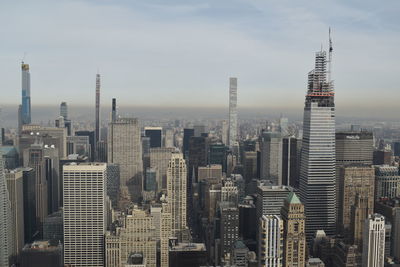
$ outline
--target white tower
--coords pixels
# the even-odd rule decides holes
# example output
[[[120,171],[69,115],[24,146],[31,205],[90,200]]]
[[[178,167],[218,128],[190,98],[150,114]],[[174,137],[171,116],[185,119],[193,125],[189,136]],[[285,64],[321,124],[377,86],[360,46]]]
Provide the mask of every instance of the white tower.
[[[385,244],[385,219],[383,215],[377,214],[371,214],[365,222],[363,238],[363,244],[362,267],[380,267],[384,266]]]
[[[238,117],[237,110],[237,78],[232,77],[230,78],[229,97],[229,129],[228,138],[229,136],[228,142],[228,146],[231,147],[234,145],[237,140],[237,115]]]
[[[106,229],[106,216],[105,203],[106,193],[107,165],[104,163],[85,163],[77,164],[72,163],[69,165],[65,165],[63,169],[63,175],[64,193],[63,197],[64,203],[64,264],[78,267],[83,266],[104,266],[104,237]]]

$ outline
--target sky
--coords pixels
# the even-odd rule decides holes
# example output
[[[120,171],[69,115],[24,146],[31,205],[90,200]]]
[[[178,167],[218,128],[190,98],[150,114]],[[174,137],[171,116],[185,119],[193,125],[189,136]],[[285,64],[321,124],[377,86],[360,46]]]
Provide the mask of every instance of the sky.
[[[102,79],[102,104],[110,105],[112,97],[116,97],[119,105],[183,107],[219,107],[228,105],[229,77],[238,77],[238,105],[242,107],[260,107],[299,108],[303,107],[308,72],[313,68],[315,52],[328,47],[328,28],[332,28],[333,50],[332,75],[335,82],[337,107],[345,109],[354,106],[367,112],[387,108],[397,110],[399,96],[400,46],[400,0],[377,1],[373,0],[326,1],[314,0],[140,0],[104,0],[10,1],[0,0],[0,90],[1,94],[0,105],[21,103],[21,81],[20,64],[22,59],[30,65],[32,105],[58,104],[65,100],[71,105],[94,105],[95,85],[95,76],[98,71]]]

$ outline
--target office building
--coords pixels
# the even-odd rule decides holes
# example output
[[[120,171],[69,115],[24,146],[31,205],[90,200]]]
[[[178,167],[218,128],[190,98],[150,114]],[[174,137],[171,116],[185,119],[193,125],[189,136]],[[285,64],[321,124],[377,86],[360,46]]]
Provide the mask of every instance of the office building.
[[[175,147],[174,144],[175,142],[174,137],[175,139],[174,130],[172,129],[167,129],[165,130],[164,145],[166,147]]]
[[[200,166],[198,168],[198,182],[204,181],[208,181],[212,184],[216,184],[221,183],[222,177],[222,166],[218,164],[212,164],[214,165]]]
[[[144,128],[145,136],[150,138],[150,148],[162,147],[162,127],[146,127]]]
[[[37,229],[36,216],[36,171],[32,168],[22,168],[23,174],[23,189],[24,223],[24,243],[30,243],[34,241],[37,237],[38,233]]]
[[[300,192],[300,197],[305,207],[307,240],[310,240],[317,230],[323,230],[329,235],[334,234],[336,229],[336,186],[335,165],[336,161],[335,154],[335,111],[333,82],[330,78],[330,68],[332,60],[332,44],[330,41],[329,55],[328,60],[326,51],[320,51],[316,53],[315,62],[315,69],[308,73],[308,89],[305,101],[303,125],[303,133],[301,161],[300,182],[299,186]],[[329,62],[329,68],[326,67]]]
[[[125,265],[128,261],[131,253],[141,253],[146,260],[146,267],[156,267],[156,243],[155,228],[152,216],[148,213],[146,211],[135,208],[130,210],[123,220],[124,220],[123,226],[119,227],[114,232],[107,232],[105,239],[106,257],[106,267],[127,267]]]
[[[367,209],[366,215],[373,214],[374,198],[375,171],[373,167],[366,165],[355,165],[353,164],[346,167],[342,167],[339,171],[339,190],[341,193],[338,200],[339,208],[338,218],[340,229],[343,233],[349,234],[352,223],[351,221],[352,217],[352,210],[356,203],[356,197],[366,199],[367,203],[366,209]],[[363,221],[368,217],[360,219]]]
[[[256,193],[256,198],[257,220],[264,215],[281,215],[281,209],[284,205],[285,200],[294,189],[292,187],[284,186],[280,186],[260,184],[257,188]]]
[[[254,179],[258,177],[257,172],[257,152],[255,151],[246,151],[244,152],[243,161],[243,176],[245,180],[246,184],[250,183],[252,179]]]
[[[141,134],[139,123],[137,119],[133,118],[119,118],[114,122],[109,123],[108,134],[108,163],[112,163],[119,164],[120,172],[120,182],[121,206],[128,205],[130,201],[137,201],[141,195],[142,187],[142,173],[143,169],[142,156],[142,146],[140,138]]]
[[[184,154],[185,160],[188,157],[189,153],[189,144],[190,138],[194,136],[194,129],[190,128],[186,128],[184,129],[183,142],[183,147],[182,149]]]
[[[340,172],[341,168],[350,165],[366,165],[364,166],[372,165],[373,161],[373,132],[364,131],[352,132],[354,131],[346,132],[337,132],[335,136],[336,145],[336,197],[337,201],[338,221],[340,225],[341,221],[341,209],[342,205],[340,202],[344,194],[342,191],[343,189],[341,185],[344,182]]]
[[[76,131],[75,134],[75,136],[87,136],[89,138],[90,150],[90,161],[94,161],[95,155],[95,131]]]
[[[21,65],[22,75],[22,97],[21,114],[20,114],[22,122],[22,125],[31,123],[31,88],[30,77],[29,64],[25,64],[23,61]]]
[[[64,267],[63,260],[63,248],[61,244],[52,245],[49,241],[45,240],[43,241],[36,241],[32,243],[27,244],[23,249],[21,255],[21,267]]]
[[[237,78],[231,77],[229,81],[230,81],[229,86],[229,120],[228,141],[228,146],[231,147],[238,141],[237,138],[237,121],[238,117],[237,108]]]
[[[61,115],[64,119],[65,120],[69,119],[68,118],[68,107],[66,102],[61,102],[60,107],[60,117]]]
[[[282,138],[282,184],[298,188],[298,150],[297,152],[298,140],[293,136],[287,136]]]
[[[229,257],[230,253],[231,253],[232,247],[239,239],[239,211],[237,207],[234,203],[222,201],[219,203],[220,223],[220,239],[221,237],[220,246],[220,255],[222,260]]]
[[[175,148],[156,147],[158,148],[150,148],[150,167],[155,169],[157,172],[157,192],[161,192],[162,191],[166,192],[167,186],[167,175],[168,165],[172,156],[172,155],[175,150]]]
[[[191,189],[191,183],[194,183],[198,181],[198,168],[201,166],[206,166],[208,162],[209,139],[206,137],[200,136],[202,137],[191,137],[189,141],[189,164],[188,168],[189,176],[189,186]],[[194,178],[193,176],[194,173]]]
[[[282,185],[282,138],[280,132],[271,133],[273,132],[263,132],[261,135],[259,140],[261,157],[260,162],[260,178],[262,179],[271,181],[275,185]]]
[[[144,190],[150,192],[156,192],[157,188],[157,170],[153,168],[147,168],[146,171],[145,177]]]
[[[259,266],[282,267],[283,251],[283,222],[279,216],[275,215],[263,215],[259,220],[259,240],[258,244],[259,258]]]
[[[77,154],[81,156],[86,156],[91,159],[91,154],[94,153],[91,149],[90,140],[89,141],[89,136],[67,136],[66,140],[67,144],[67,155],[73,154]]]
[[[186,162],[185,161],[182,154],[178,153],[173,153],[170,161],[168,166],[167,177],[167,194],[169,209],[171,213],[172,219],[172,232],[173,236],[178,236],[180,232],[187,229],[187,174]]]
[[[19,159],[19,155],[17,150],[16,147],[12,146],[0,146],[0,152],[2,155],[3,160],[5,169],[14,169],[20,166]]]
[[[392,198],[396,197],[400,195],[400,176],[398,167],[386,165],[375,166],[376,184],[376,192],[375,197],[378,198],[382,197],[385,198]]]
[[[232,251],[231,264],[238,267],[248,267],[248,262],[249,258],[248,253],[249,255],[249,249],[241,240],[237,241],[233,244]]]
[[[225,145],[221,143],[214,143],[209,145],[209,149],[208,162],[210,164],[218,164],[222,166],[224,172],[226,172],[226,159],[228,147]]]
[[[5,176],[7,183],[7,187],[9,196],[9,200],[11,205],[11,216],[12,228],[8,230],[12,231],[13,248],[12,256],[13,258],[13,263],[18,262],[18,258],[21,252],[24,245],[24,214],[23,191],[23,173],[22,169],[15,169],[13,170],[5,170]]]
[[[64,264],[78,267],[81,266],[104,266],[104,237],[106,229],[106,210],[105,206],[106,200],[106,191],[107,165],[103,163],[72,163],[63,167],[64,201]]]
[[[284,231],[283,237],[284,243],[283,266],[287,267],[298,266],[305,266],[306,258],[306,253],[307,247],[305,233],[305,223],[304,206],[294,192],[291,192],[286,200],[282,209],[282,216]]]
[[[379,267],[384,266],[385,246],[385,219],[382,215],[378,214],[371,214],[365,222],[364,234],[363,238],[363,242],[362,267]]]
[[[0,153],[0,267],[8,267],[10,262],[13,251],[14,246],[13,241],[12,231],[9,230],[12,229],[12,223],[11,204],[9,198],[9,194],[8,192],[6,179],[4,171],[4,165],[3,160]]]
[[[117,208],[119,195],[120,191],[120,168],[118,164],[111,163],[107,163],[107,194],[109,197],[113,208]]]
[[[375,150],[373,153],[373,164],[376,165],[391,165],[392,163],[392,151],[384,150]]]

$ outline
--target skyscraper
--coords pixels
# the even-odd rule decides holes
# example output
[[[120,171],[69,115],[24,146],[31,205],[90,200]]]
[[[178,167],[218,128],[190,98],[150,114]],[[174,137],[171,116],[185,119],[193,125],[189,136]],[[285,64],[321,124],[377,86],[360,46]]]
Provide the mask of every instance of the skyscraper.
[[[228,146],[231,147],[237,142],[237,115],[238,117],[237,110],[237,78],[232,77],[230,78],[229,95],[229,123],[228,138],[229,136],[228,142]]]
[[[363,244],[362,267],[379,267],[384,266],[385,244],[385,217],[379,214],[374,214],[369,216],[369,217],[365,222],[363,240]]]
[[[283,265],[286,267],[299,266],[305,266],[306,254],[306,249],[307,247],[305,235],[305,224],[304,205],[300,201],[295,193],[291,192],[285,202],[284,206],[282,210],[282,216],[284,227],[284,248]]]
[[[69,119],[68,118],[68,107],[66,102],[61,102],[60,107],[60,117],[61,115],[64,119],[65,120]]]
[[[187,170],[185,161],[182,154],[178,153],[173,153],[170,161],[168,166],[167,177],[167,191],[169,210],[172,215],[172,232],[173,236],[179,236],[180,231],[187,229],[187,215],[187,187],[186,183],[187,179]]]
[[[162,147],[162,127],[146,127],[144,128],[145,134],[145,136],[150,138],[150,148]]]
[[[116,99],[117,98],[113,98],[112,101],[112,109],[111,118],[111,122],[115,122],[115,121],[117,117]]]
[[[261,155],[260,164],[261,179],[271,181],[275,185],[282,185],[282,138],[279,132],[274,133],[272,132],[263,132],[259,139],[260,145],[260,151]]]
[[[141,194],[142,172],[143,166],[142,161],[142,157],[141,133],[139,123],[136,118],[119,118],[114,122],[109,123],[108,132],[108,154],[107,158],[109,163],[114,163],[119,164],[120,170],[121,202],[128,203],[132,200],[137,201]]]
[[[106,190],[107,168],[105,163],[72,163],[63,167],[64,185],[64,264],[78,267],[83,266],[104,266],[104,237],[106,229],[106,211],[105,206]]]
[[[303,134],[300,179],[300,195],[302,202],[305,206],[306,220],[306,229],[307,239],[310,240],[317,230],[324,230],[329,236],[335,233],[336,214],[335,167],[335,111],[333,81],[330,80],[330,66],[327,70],[327,64],[331,65],[332,46],[330,41],[329,56],[328,60],[326,51],[320,51],[316,53],[315,64],[315,69],[309,72],[308,77],[308,91],[305,100],[303,127]]]
[[[96,109],[95,112],[95,136],[96,144],[99,140],[100,142],[100,74],[96,74],[96,88],[95,105]]]
[[[23,61],[21,65],[22,75],[22,107],[20,117],[21,115],[21,120],[22,124],[30,124],[31,122],[31,105],[30,84],[30,79],[29,64],[25,64]]]
[[[376,198],[383,197],[392,198],[396,197],[400,195],[400,176],[398,167],[386,165],[382,165],[380,166],[376,166],[375,169],[376,180],[375,182],[376,186],[375,195]]]
[[[12,226],[11,215],[11,208],[4,170],[4,164],[2,155],[0,152],[0,267],[9,267],[9,262],[13,247],[12,238],[12,231],[10,231]]]

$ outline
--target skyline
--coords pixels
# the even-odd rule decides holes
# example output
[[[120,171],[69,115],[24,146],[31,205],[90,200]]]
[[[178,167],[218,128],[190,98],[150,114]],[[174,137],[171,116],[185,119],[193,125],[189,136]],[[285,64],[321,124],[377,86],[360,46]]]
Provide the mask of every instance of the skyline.
[[[0,21],[14,25],[12,31],[4,28],[0,31],[5,37],[4,50],[9,51],[0,64],[0,70],[5,77],[0,83],[0,90],[6,92],[0,104],[18,104],[20,100],[20,62],[26,52],[25,63],[30,64],[32,85],[32,106],[64,101],[72,105],[92,104],[97,68],[102,76],[102,105],[107,104],[116,96],[120,105],[175,106],[228,106],[228,97],[229,77],[238,77],[238,107],[301,108],[306,90],[306,75],[313,65],[312,57],[322,44],[326,48],[328,44],[328,27],[332,27],[334,48],[333,75],[337,91],[338,113],[341,105],[348,108],[355,100],[361,109],[383,106],[375,101],[384,94],[396,93],[396,71],[400,54],[397,48],[399,43],[396,13],[400,8],[400,4],[393,1],[383,7],[368,1],[356,7],[356,2],[341,4],[331,2],[327,4],[305,3],[246,1],[220,2],[202,1],[202,5],[194,1],[169,1],[168,6],[160,1],[120,1],[116,3],[109,1],[62,1],[55,3],[46,0],[33,3],[3,4]],[[394,111],[397,104],[394,98],[384,99],[384,106]],[[16,11],[25,13],[23,20],[13,15]]]

